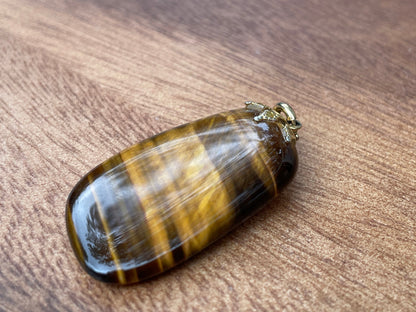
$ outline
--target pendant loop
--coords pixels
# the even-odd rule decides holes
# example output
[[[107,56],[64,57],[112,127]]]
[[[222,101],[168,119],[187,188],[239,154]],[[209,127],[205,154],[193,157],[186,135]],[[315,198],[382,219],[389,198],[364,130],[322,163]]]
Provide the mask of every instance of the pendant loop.
[[[297,136],[297,132],[302,126],[302,125],[296,118],[295,112],[289,104],[283,102],[280,102],[275,106],[274,110],[278,112],[278,113],[283,112],[286,116],[286,120],[289,124],[289,128],[292,129],[296,136],[297,141],[299,138],[298,134]]]
[[[295,112],[289,104],[282,102],[280,102],[272,109],[264,104],[252,101],[246,101],[245,103],[248,109],[252,109],[261,113],[254,118],[255,121],[268,120],[275,120],[279,119],[283,120],[287,123],[289,128],[294,132],[297,141],[299,138],[297,132],[302,126],[300,122],[296,118]],[[285,117],[280,114],[284,113]]]

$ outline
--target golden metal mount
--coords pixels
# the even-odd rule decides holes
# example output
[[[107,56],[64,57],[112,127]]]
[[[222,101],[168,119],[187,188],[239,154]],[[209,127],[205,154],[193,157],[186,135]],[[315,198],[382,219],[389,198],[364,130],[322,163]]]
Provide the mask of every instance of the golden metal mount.
[[[251,101],[246,101],[245,103],[247,109],[251,109],[260,112],[260,114],[254,117],[254,120],[258,122],[264,120],[271,120],[271,121],[280,119],[286,122],[295,135],[297,141],[299,138],[297,132],[302,126],[300,122],[296,118],[295,112],[294,111],[289,104],[283,102],[279,102],[273,109],[263,104]],[[281,115],[284,113],[285,117]]]

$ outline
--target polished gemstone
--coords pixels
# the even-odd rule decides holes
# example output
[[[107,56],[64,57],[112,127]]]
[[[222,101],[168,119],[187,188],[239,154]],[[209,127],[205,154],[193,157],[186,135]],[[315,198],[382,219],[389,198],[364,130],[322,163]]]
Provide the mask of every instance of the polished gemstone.
[[[66,215],[68,232],[72,246],[79,261],[86,271],[99,280],[123,284],[134,283],[164,272],[197,253],[232,229],[270,200],[276,197],[282,189],[294,176],[297,166],[297,154],[295,146],[295,134],[283,120],[253,120],[259,113],[254,109],[247,108],[214,115],[167,131],[134,145],[102,163],[81,179],[69,196]]]

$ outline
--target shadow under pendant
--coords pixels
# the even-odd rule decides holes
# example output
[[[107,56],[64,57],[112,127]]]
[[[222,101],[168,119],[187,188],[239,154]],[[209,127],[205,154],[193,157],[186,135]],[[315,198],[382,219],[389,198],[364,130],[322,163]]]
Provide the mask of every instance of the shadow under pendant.
[[[199,252],[259,210],[267,202],[277,196],[293,177],[297,169],[296,132],[301,126],[289,105],[280,102],[273,109],[256,102],[246,102],[246,108],[213,115],[178,127],[159,134],[130,147],[100,164],[81,179],[69,195],[66,210],[66,221],[69,238],[76,256],[84,269],[91,275],[101,281],[122,284],[129,284],[141,281],[166,271]]]

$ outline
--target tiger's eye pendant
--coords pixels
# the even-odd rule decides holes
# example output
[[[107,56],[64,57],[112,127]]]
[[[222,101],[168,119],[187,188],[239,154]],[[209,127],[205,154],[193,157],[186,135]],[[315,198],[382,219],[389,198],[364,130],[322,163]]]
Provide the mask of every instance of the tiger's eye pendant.
[[[268,201],[276,197],[292,178],[297,170],[296,133],[301,126],[289,105],[280,102],[273,109],[259,103],[246,102],[246,108],[218,114],[177,127],[140,142],[105,161],[82,178],[72,191],[67,201],[66,214],[67,228],[71,244],[82,267],[92,276],[102,281],[123,284],[135,283],[164,272],[194,255],[225,234],[255,212]]]

